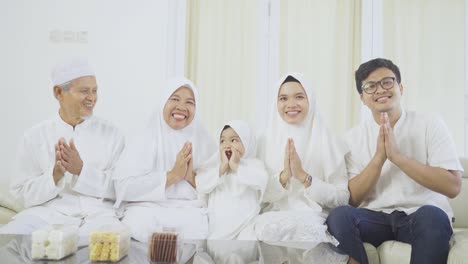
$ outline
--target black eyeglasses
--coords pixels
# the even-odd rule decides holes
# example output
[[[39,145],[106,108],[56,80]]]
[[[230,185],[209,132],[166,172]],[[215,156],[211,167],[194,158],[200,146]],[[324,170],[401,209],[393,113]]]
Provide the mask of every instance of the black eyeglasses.
[[[361,86],[363,87],[361,87],[364,92],[368,94],[374,94],[377,90],[379,84],[383,89],[388,90],[392,88],[393,88],[395,81],[396,78],[394,77],[386,77],[381,80],[376,82],[372,82],[372,81],[366,83]]]

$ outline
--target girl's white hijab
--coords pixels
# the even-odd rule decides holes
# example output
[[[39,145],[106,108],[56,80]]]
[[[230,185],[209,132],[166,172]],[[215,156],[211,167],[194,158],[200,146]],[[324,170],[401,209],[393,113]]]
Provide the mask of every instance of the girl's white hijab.
[[[256,159],[257,147],[255,135],[251,130],[247,122],[240,120],[233,120],[226,123],[220,131],[219,135],[219,139],[225,127],[228,126],[232,128],[239,136],[244,148],[244,153],[240,161],[250,159]],[[220,158],[219,148],[211,157],[202,167],[207,169],[210,168],[219,167],[220,163],[221,163]],[[218,147],[220,144],[218,140]]]
[[[177,155],[182,148],[185,142],[192,142],[192,147],[193,169],[195,170],[208,159],[216,148],[216,145],[203,124],[195,106],[193,121],[186,127],[179,130],[172,129],[165,121],[163,115],[164,106],[169,98],[175,91],[181,87],[186,87],[192,90],[196,105],[199,101],[198,92],[196,86],[189,80],[183,77],[177,77],[166,82],[161,93],[159,104],[151,116],[148,126],[137,138],[135,144],[130,144],[127,154],[132,161],[131,164],[127,164],[129,168],[128,170],[123,169],[127,175],[132,175],[136,176],[146,174],[152,171],[169,171],[174,165]]]
[[[251,159],[256,158],[256,147],[257,149],[256,143],[255,136],[252,132],[249,126],[245,121],[239,120],[233,120],[229,122],[226,125],[232,128],[239,136],[244,147],[244,154],[242,158],[247,159]],[[223,132],[221,131],[220,135]]]
[[[264,161],[269,173],[279,174],[283,170],[286,145],[288,138],[293,138],[297,152],[302,162],[303,169],[314,177],[319,177],[329,183],[329,178],[344,161],[344,155],[348,152],[344,144],[336,139],[327,128],[321,117],[311,85],[308,82],[300,73],[291,72],[286,74],[280,78],[274,87],[273,98],[271,98],[272,104],[267,127],[265,134],[265,141],[262,148],[259,152]],[[289,124],[282,119],[277,110],[277,99],[281,86],[288,76],[293,77],[299,81],[304,89],[309,103],[309,109],[305,118],[300,124]]]
[[[240,162],[244,167],[243,172],[249,180],[251,187],[257,189],[262,193],[260,199],[261,201],[267,182],[267,174],[264,178],[259,174],[265,171],[263,164],[263,162],[256,157],[257,153],[257,148],[256,137],[246,122],[241,120],[232,120],[224,125],[219,134],[220,138],[225,125],[231,127],[239,136],[244,148],[244,155],[240,158]],[[220,152],[218,148],[218,151],[212,155],[210,159],[202,166],[202,169],[208,170],[219,167],[221,162],[220,159]],[[247,187],[245,184],[235,184],[230,186],[230,191],[234,194],[242,194]],[[227,177],[219,177],[220,182],[234,180],[237,181],[238,177],[231,178],[228,180]],[[218,170],[216,169],[214,173],[218,173]]]

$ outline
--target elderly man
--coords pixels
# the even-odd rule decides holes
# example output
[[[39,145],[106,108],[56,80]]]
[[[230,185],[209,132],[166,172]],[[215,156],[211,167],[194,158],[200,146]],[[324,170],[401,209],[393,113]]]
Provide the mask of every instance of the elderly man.
[[[39,228],[49,224],[72,224],[80,227],[80,235],[84,236],[95,227],[105,224],[112,224],[121,225],[113,208],[111,200],[115,197],[112,181],[112,175],[114,167],[124,147],[124,138],[120,131],[114,126],[107,122],[93,116],[93,112],[97,99],[97,93],[98,89],[95,74],[86,60],[77,59],[67,61],[57,66],[52,72],[53,92],[60,105],[58,112],[52,119],[44,121],[26,131],[19,148],[18,157],[19,174],[12,176],[11,191],[14,196],[26,208],[14,217],[12,221],[0,229],[0,233],[14,233],[27,234]]]
[[[350,154],[346,160],[349,177],[350,204],[356,207],[346,206],[337,207],[330,212],[327,222],[330,231],[340,242],[338,248],[350,256],[350,263],[369,263],[362,242],[370,243],[377,247],[389,239],[411,244],[411,263],[446,263],[449,250],[449,241],[452,234],[451,221],[453,214],[447,198],[453,198],[458,195],[461,187],[461,178],[463,169],[459,161],[454,143],[444,122],[440,118],[403,109],[400,102],[404,91],[399,68],[388,59],[375,59],[362,64],[356,72],[356,87],[364,104],[371,110],[373,117],[351,130],[348,134],[346,140],[350,148]]]

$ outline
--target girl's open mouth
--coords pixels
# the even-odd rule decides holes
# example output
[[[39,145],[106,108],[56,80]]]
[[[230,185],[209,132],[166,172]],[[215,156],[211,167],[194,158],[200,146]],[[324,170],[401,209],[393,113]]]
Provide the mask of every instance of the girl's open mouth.
[[[229,161],[232,155],[232,151],[230,150],[226,150],[225,152],[228,159]]]

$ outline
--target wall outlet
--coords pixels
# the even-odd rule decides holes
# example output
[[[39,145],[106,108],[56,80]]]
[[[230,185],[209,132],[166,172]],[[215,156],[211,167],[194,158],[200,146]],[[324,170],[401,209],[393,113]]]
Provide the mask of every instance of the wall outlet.
[[[49,38],[50,42],[55,43],[73,43],[84,44],[88,43],[88,31],[82,31],[62,30],[53,30],[49,32]]]

